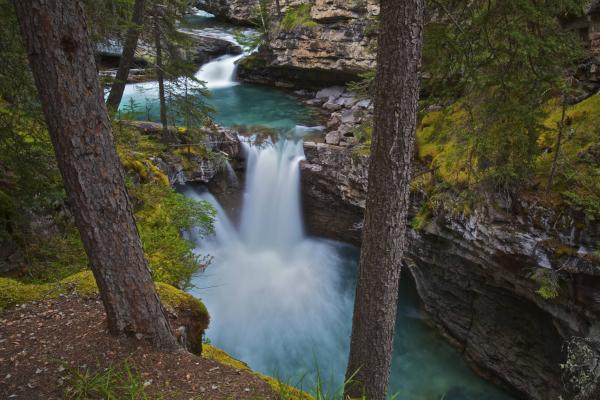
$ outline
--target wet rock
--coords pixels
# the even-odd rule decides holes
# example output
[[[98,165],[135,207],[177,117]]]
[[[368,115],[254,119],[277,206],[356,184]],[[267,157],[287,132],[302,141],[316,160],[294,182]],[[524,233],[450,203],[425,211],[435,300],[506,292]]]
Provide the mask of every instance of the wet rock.
[[[519,397],[543,400],[558,398],[562,391],[560,364],[564,362],[563,344],[572,337],[587,337],[600,330],[600,265],[591,255],[596,243],[600,241],[600,228],[598,222],[588,221],[583,225],[576,215],[563,210],[558,213],[525,199],[497,199],[493,196],[469,215],[441,214],[431,219],[419,230],[408,230],[407,271],[413,276],[429,318],[451,342],[460,349],[477,372],[512,391]],[[363,215],[367,186],[368,157],[357,154],[345,137],[338,145],[305,143],[306,162],[302,166],[303,201],[307,228],[310,233],[360,244]],[[540,285],[530,278],[532,271],[558,269],[568,274],[568,279],[561,281],[560,296],[546,300],[536,293]],[[411,201],[411,218],[418,212],[422,199],[421,194],[414,192]],[[575,249],[568,255],[560,255],[552,243],[567,245]]]

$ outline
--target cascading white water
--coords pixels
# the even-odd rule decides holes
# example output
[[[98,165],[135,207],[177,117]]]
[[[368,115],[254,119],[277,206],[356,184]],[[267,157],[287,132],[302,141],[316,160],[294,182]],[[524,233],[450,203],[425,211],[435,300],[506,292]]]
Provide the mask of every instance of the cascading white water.
[[[215,343],[251,365],[255,369],[286,378],[297,378],[304,372],[314,373],[318,366],[325,375],[336,373],[336,380],[340,379],[347,352],[346,339],[349,335],[352,298],[352,285],[348,285],[340,268],[346,264],[336,247],[343,245],[324,240],[309,239],[304,235],[300,207],[299,164],[304,157],[302,141],[282,140],[277,143],[259,146],[244,144],[247,157],[247,183],[239,231],[235,229],[214,197],[207,193],[198,194],[188,187],[186,195],[212,202],[218,212],[215,237],[200,242],[198,251],[211,254],[215,259],[205,272],[197,276],[193,282],[197,287],[192,293],[202,298],[213,316],[207,335]]]
[[[300,208],[299,162],[304,159],[303,145],[301,141],[283,140],[274,145],[268,144],[264,148],[243,143],[244,148],[247,158],[247,195],[242,213],[241,228],[241,235],[245,243],[251,247],[260,249],[271,248],[283,252],[296,245],[302,240],[303,231]]]
[[[205,86],[209,89],[213,89],[224,88],[234,86],[240,84],[235,81],[236,62],[246,55],[244,53],[240,55],[224,55],[202,66],[195,76],[199,80],[205,82]]]

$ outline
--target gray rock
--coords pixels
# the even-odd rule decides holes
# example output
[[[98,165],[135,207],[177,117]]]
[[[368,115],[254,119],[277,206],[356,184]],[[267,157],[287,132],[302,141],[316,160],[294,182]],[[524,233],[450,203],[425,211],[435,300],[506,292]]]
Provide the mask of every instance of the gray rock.
[[[341,109],[342,107],[342,105],[338,104],[337,103],[328,101],[323,106],[323,108],[329,111],[337,111]]]
[[[372,101],[370,100],[362,100],[358,102],[357,102],[355,106],[358,107],[363,108],[367,108],[371,105]]]
[[[331,102],[340,97],[344,91],[344,87],[340,86],[335,86],[327,88],[318,91],[315,97],[318,99],[327,99]]]
[[[325,142],[328,144],[335,145],[339,144],[340,140],[342,135],[337,131],[334,131],[327,133],[325,137]]]
[[[356,103],[356,99],[353,97],[346,94],[344,94],[344,95],[338,98],[335,102],[337,104],[344,107],[351,107]]]
[[[355,116],[355,111],[351,109],[350,109],[343,111],[341,115],[341,122],[345,124],[356,124],[358,119],[356,115]]]

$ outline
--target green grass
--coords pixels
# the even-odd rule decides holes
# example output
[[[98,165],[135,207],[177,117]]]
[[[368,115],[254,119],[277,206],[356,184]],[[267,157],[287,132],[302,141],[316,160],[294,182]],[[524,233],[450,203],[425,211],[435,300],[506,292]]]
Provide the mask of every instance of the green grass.
[[[312,5],[308,3],[289,8],[286,12],[281,22],[281,27],[285,29],[291,30],[300,27],[309,27],[309,28],[317,26],[316,22],[312,20],[311,15],[311,11]]]
[[[146,392],[146,386],[142,377],[135,369],[129,365],[128,361],[124,361],[123,363],[93,372],[87,368],[72,368],[63,363],[67,373],[65,394],[65,398],[69,400],[154,400],[164,399],[163,397],[150,394]]]

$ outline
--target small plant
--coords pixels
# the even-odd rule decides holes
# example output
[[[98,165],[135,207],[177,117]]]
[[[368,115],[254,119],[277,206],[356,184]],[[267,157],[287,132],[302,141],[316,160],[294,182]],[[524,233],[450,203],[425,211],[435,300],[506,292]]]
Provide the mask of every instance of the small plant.
[[[298,27],[309,27],[309,28],[317,26],[316,22],[312,20],[311,15],[311,11],[312,5],[308,3],[297,6],[289,8],[286,12],[281,22],[281,27],[285,29],[290,30],[294,29]]]
[[[546,300],[556,299],[560,294],[560,284],[558,274],[556,271],[552,271],[541,269],[533,273],[532,278],[535,281],[541,286],[536,291],[536,293]]]
[[[149,395],[146,391],[146,384],[140,374],[133,368],[129,364],[127,360],[121,364],[116,366],[110,366],[93,373],[89,368],[73,368],[65,364],[63,366],[67,372],[67,387],[65,391],[65,398],[71,400],[81,400],[98,399],[115,400],[119,399],[142,400],[150,400],[159,399],[160,397]]]

